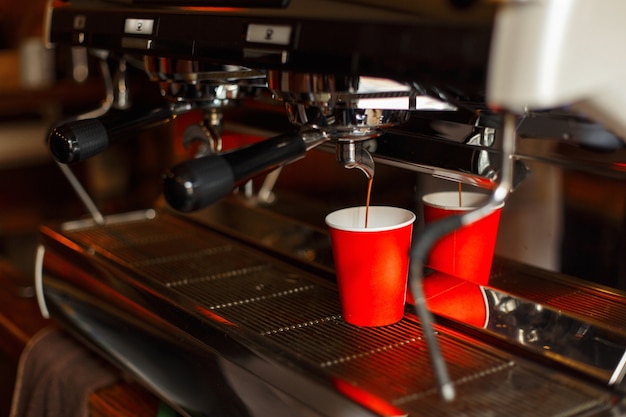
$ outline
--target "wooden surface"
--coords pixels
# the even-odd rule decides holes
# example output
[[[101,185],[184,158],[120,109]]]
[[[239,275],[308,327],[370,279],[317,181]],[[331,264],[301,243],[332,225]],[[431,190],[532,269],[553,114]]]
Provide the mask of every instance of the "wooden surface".
[[[134,382],[123,381],[113,385],[99,390],[90,397],[90,417],[149,417],[147,416],[156,417],[159,404],[158,400],[147,393],[144,389]]]
[[[35,333],[46,325],[45,320],[40,315],[34,300],[20,297],[19,290],[21,283],[27,281],[7,262],[0,259],[0,367],[2,371],[0,375],[0,415],[8,415],[9,411],[19,356],[27,342]]]
[[[46,326],[57,326],[53,321],[42,318],[30,286],[30,279],[22,274],[9,262],[0,258],[0,370],[0,415],[8,415],[19,357],[30,338]],[[123,380],[115,384],[96,391],[89,399],[90,415],[94,417],[156,417],[160,401],[136,383],[132,381]]]

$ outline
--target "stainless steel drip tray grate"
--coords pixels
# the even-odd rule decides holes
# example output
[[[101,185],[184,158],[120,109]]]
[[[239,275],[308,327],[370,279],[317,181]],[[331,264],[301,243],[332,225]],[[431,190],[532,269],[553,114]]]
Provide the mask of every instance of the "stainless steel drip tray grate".
[[[438,338],[453,380],[459,389],[460,398],[452,403],[442,402],[437,393],[426,347],[417,318],[408,312],[398,324],[377,328],[361,328],[347,324],[342,320],[338,295],[333,284],[204,228],[162,212],[155,219],[65,231],[64,238],[90,250],[117,269],[128,271],[130,278],[118,278],[152,289],[187,313],[190,321],[198,320],[205,311],[205,325],[218,326],[229,323],[228,332],[241,332],[241,340],[252,337],[251,342],[276,356],[276,367],[289,361],[295,369],[309,370],[352,400],[360,402],[359,393],[367,393],[411,415],[478,415],[535,416],[539,414],[566,416],[605,409],[611,405],[612,397],[609,392],[536,365],[446,328],[438,327]]]

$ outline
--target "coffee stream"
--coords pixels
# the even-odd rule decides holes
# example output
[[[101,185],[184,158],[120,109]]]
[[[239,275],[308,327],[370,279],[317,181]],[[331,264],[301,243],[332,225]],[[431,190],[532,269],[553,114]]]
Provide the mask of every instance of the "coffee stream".
[[[369,209],[370,203],[371,193],[373,181],[373,176],[368,177],[368,186],[366,200],[365,221],[365,228],[369,227],[368,226]]]
[[[366,200],[365,219],[365,228],[369,227],[368,226],[369,210],[371,196],[371,192],[373,183],[373,176],[368,177],[368,184]],[[458,199],[459,207],[463,207],[462,198],[462,183],[458,181]]]
[[[373,183],[373,176],[372,176],[368,178],[368,186],[366,199],[365,220],[365,228],[369,227],[368,226],[369,210],[371,196],[371,192]],[[459,207],[463,207],[462,200],[462,183],[458,181],[458,197]]]

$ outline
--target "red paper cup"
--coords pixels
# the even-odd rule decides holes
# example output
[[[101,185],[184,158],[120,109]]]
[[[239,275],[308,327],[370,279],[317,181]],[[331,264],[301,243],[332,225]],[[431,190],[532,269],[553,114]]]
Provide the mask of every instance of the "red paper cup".
[[[412,231],[415,215],[410,211],[401,208],[380,206],[369,207],[368,228],[365,227],[365,207],[354,207],[339,210],[329,214],[326,219],[329,230],[340,298],[344,320],[349,323],[360,326],[381,326],[393,324],[400,320],[404,313]]]
[[[436,243],[431,250],[427,260],[426,265],[435,270],[467,280],[480,285],[486,285],[489,279],[499,224],[502,205],[482,219],[459,229],[445,236]],[[459,191],[430,193],[423,197],[424,221],[427,224],[448,216],[461,213],[475,209],[485,203],[488,197],[483,194],[472,192],[462,192],[461,196],[462,206],[459,205]]]
[[[483,287],[472,282],[456,277],[434,271],[423,278],[423,289],[425,300],[430,311],[435,314],[453,319],[460,322],[482,328],[485,327],[488,321],[488,310],[486,297]],[[410,292],[407,295],[407,302],[411,304],[416,304]]]

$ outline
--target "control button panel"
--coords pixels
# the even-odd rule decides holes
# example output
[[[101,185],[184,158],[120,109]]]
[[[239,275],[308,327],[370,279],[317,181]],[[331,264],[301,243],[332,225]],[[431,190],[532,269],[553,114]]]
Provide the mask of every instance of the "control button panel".
[[[280,45],[289,45],[291,41],[292,26],[286,25],[249,24],[246,36],[246,41],[250,42]]]
[[[139,34],[149,35],[153,34],[154,26],[154,19],[146,19],[126,18],[124,26],[124,33],[128,34],[132,34],[141,35]]]

